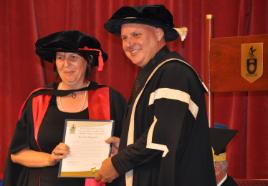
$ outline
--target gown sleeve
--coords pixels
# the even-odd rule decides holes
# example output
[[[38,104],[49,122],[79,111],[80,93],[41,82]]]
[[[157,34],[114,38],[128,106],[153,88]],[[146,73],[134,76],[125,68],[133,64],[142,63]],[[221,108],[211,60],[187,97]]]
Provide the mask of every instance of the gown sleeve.
[[[25,167],[18,164],[12,162],[11,159],[11,154],[13,154],[20,151],[21,150],[26,148],[30,148],[30,139],[33,134],[31,134],[32,128],[30,124],[31,122],[31,104],[29,100],[28,99],[25,105],[24,105],[22,109],[22,113],[19,117],[18,121],[16,125],[12,140],[10,145],[6,163],[5,173],[4,174],[3,185],[6,186],[16,186],[18,185],[23,186],[27,183],[27,179],[28,169]]]

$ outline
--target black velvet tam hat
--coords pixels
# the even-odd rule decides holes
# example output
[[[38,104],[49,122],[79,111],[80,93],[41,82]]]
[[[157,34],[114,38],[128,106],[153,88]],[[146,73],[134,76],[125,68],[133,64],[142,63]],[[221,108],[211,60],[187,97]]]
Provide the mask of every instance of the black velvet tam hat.
[[[111,33],[116,35],[120,35],[121,31],[121,27],[123,24],[130,23],[136,23],[145,24],[156,27],[162,28],[165,34],[165,40],[167,41],[171,41],[177,39],[178,35],[177,31],[174,28],[173,17],[169,10],[167,9],[162,5],[147,5],[145,6],[132,6],[134,7],[126,6],[122,7],[114,13],[110,19],[106,22],[104,26],[107,31]]]
[[[83,57],[88,61],[93,57],[92,66],[98,66],[98,70],[102,70],[103,66],[103,61],[106,61],[108,57],[106,53],[102,50],[101,45],[97,39],[93,37],[76,30],[72,30],[68,31],[64,31],[53,33],[37,40],[35,44],[36,49],[36,53],[40,58],[49,62],[55,62],[56,52],[70,52],[77,53]]]
[[[220,124],[215,124],[214,128],[209,128],[211,145],[213,149],[214,153],[213,154],[214,161],[222,161],[226,159],[225,151],[226,153],[226,147],[230,141],[231,141],[238,131],[229,129],[224,125]]]

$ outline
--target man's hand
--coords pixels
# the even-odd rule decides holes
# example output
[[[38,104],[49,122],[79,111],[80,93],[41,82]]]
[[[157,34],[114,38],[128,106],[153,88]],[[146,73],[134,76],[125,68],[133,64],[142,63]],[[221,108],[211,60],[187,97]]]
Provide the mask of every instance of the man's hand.
[[[120,138],[113,136],[109,138],[106,140],[106,143],[108,143],[112,145],[111,156],[113,156],[118,153],[119,144],[120,142]]]
[[[119,175],[114,167],[112,163],[111,158],[108,158],[102,162],[102,165],[99,171],[98,172],[97,177],[95,179],[100,182],[105,183],[110,183],[119,176]]]

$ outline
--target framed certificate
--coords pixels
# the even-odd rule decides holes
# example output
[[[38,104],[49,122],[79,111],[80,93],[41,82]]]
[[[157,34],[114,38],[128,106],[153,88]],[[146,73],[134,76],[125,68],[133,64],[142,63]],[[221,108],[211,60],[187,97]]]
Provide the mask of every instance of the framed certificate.
[[[70,154],[60,162],[60,165],[58,177],[95,177],[98,169],[101,167],[102,161],[108,157],[110,153],[110,144],[108,144],[104,141],[112,135],[113,129],[113,120],[104,121],[96,120],[66,120],[65,125],[64,137],[63,142],[70,147]]]

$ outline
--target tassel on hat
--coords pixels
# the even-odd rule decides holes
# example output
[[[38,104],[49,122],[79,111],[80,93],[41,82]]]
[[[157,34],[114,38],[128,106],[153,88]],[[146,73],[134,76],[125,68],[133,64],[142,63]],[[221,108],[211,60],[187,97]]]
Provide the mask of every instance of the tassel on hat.
[[[178,28],[174,28],[179,35],[182,42],[183,41],[184,41],[187,35],[188,29],[187,27],[180,27]]]
[[[80,50],[95,51],[99,52],[98,53],[98,71],[102,71],[103,70],[104,62],[102,54],[102,51],[101,50],[92,48],[84,47],[85,48],[81,48]]]

